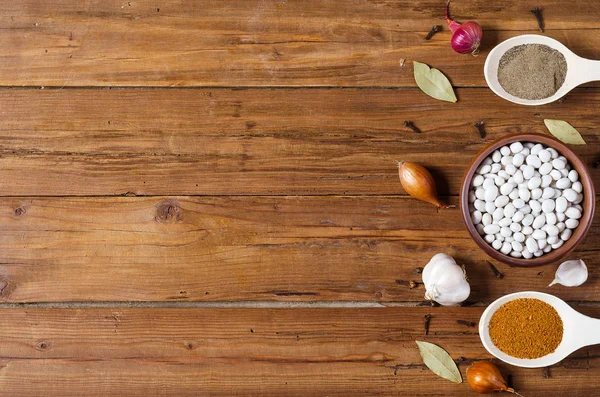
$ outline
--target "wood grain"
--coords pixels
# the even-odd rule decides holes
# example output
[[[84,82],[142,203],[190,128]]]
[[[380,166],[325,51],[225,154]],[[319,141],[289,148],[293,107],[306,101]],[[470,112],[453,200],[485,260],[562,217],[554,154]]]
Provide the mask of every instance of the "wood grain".
[[[457,209],[436,213],[435,207],[409,197],[197,197],[4,199],[0,201],[0,250],[2,257],[0,268],[1,300],[8,302],[115,301],[320,301],[423,302],[423,285],[410,289],[408,283],[422,280],[415,268],[424,266],[434,254],[444,251],[466,265],[472,288],[470,303],[489,302],[505,294],[523,290],[544,290],[553,278],[555,267],[520,269],[496,264],[506,276],[501,280],[495,278],[484,260],[489,259],[468,236]],[[590,265],[590,281],[578,288],[553,287],[550,291],[567,300],[598,300],[600,269],[594,265],[599,254],[598,239],[600,230],[597,219],[583,244],[569,257],[582,259]]]
[[[472,158],[487,143],[511,132],[547,132],[543,118],[567,120],[581,132],[589,145],[573,147],[589,166],[597,159],[600,89],[577,89],[562,102],[536,108],[514,105],[497,97],[487,89],[458,89],[460,100],[456,105],[433,100],[416,89],[300,89],[129,89],[107,90],[85,89],[41,90],[21,89],[0,90],[0,107],[3,121],[0,127],[0,195],[5,196],[135,195],[241,195],[403,194],[397,177],[396,159],[419,162],[434,171],[441,194],[458,195],[462,176]],[[487,136],[482,140],[472,124],[484,120]],[[423,132],[417,135],[403,126],[404,120],[412,120]],[[600,173],[593,171],[596,186],[599,191]]]
[[[1,310],[0,338],[3,342],[0,348],[0,387],[18,396],[103,396],[116,394],[132,396],[296,396],[319,395],[342,396],[386,396],[390,395],[433,396],[464,395],[471,393],[466,383],[455,384],[439,378],[424,368],[414,340],[426,340],[445,347],[458,363],[463,375],[471,360],[489,358],[479,340],[476,329],[457,324],[457,319],[477,322],[483,308],[407,308],[401,309],[296,309],[292,310],[124,309],[21,309]],[[501,366],[503,372],[512,374],[516,389],[530,397],[543,397],[553,393],[565,393],[569,395],[592,395],[599,386],[600,360],[598,346],[581,350],[551,369],[552,379],[544,379],[541,370],[530,370]],[[424,336],[423,315],[432,313],[429,336]],[[598,308],[584,308],[587,314],[600,315]]]
[[[66,0],[42,1],[34,0],[12,1],[2,0],[0,4],[0,22],[3,34],[0,38],[1,86],[378,86],[414,86],[410,61],[415,60],[432,64],[447,74],[456,86],[481,86],[485,85],[482,68],[487,52],[500,41],[519,34],[540,32],[530,9],[541,5],[536,0],[504,1],[499,4],[471,0],[453,3],[453,15],[458,21],[477,20],[485,31],[482,52],[478,58],[459,56],[449,46],[451,34],[447,28],[427,42],[423,38],[433,25],[443,24],[444,1],[415,2],[404,0],[340,1],[314,0],[294,1],[228,1],[226,13],[220,0],[198,2],[97,0],[74,2]],[[600,58],[600,38],[592,30],[598,28],[596,16],[600,13],[600,4],[594,0],[571,2],[548,0],[543,5],[547,34],[566,44],[581,56]],[[408,60],[407,67],[400,68],[400,58]]]

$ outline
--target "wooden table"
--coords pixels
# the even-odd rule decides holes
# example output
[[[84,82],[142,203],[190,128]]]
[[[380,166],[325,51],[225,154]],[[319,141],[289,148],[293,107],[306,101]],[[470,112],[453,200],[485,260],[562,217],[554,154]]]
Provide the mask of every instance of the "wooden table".
[[[598,155],[600,82],[578,88],[562,102],[536,108],[515,105],[497,98],[485,85],[482,67],[488,51],[502,39],[539,30],[530,9],[542,6],[548,35],[561,41],[582,56],[600,59],[600,1],[454,1],[452,8],[457,21],[478,20],[485,32],[480,56],[460,56],[450,49],[448,28],[427,41],[423,38],[434,24],[443,24],[444,1],[372,0],[277,0],[133,1],[0,0],[0,131],[0,388],[5,396],[474,396],[466,384],[457,385],[435,376],[423,366],[414,340],[427,340],[448,349],[463,373],[471,361],[490,357],[479,341],[477,328],[458,324],[457,319],[476,322],[488,303],[504,294],[525,290],[546,291],[557,265],[527,269],[495,264],[505,277],[495,279],[482,252],[468,236],[456,209],[441,211],[406,196],[399,183],[395,160],[417,161],[433,170],[444,200],[456,205],[461,176],[473,155],[487,143],[511,132],[545,132],[543,118],[567,120],[581,132],[588,144],[574,148],[591,167]],[[548,371],[500,367],[524,396],[599,396],[600,347],[581,349]],[[422,286],[408,288],[410,280],[421,281],[417,271],[438,251],[450,254],[466,265],[473,291],[464,308],[429,307]],[[597,218],[582,246],[569,257],[587,261],[591,279],[580,288],[552,287],[551,291],[588,315],[600,316],[599,223]],[[422,61],[442,70],[456,86],[458,104],[435,101],[414,87],[412,60]],[[423,132],[413,134],[402,123],[411,119]],[[484,121],[487,137],[480,138],[473,123]],[[423,334],[425,314],[432,315],[429,335]],[[600,173],[592,169],[597,187]]]

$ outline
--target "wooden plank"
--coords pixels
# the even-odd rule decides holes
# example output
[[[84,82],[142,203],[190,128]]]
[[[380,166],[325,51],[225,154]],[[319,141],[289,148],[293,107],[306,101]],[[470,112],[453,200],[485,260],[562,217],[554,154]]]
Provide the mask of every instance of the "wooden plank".
[[[5,196],[48,195],[112,195],[130,192],[137,195],[354,194],[403,194],[397,179],[395,160],[416,161],[430,168],[436,176],[441,194],[458,194],[462,176],[473,156],[490,141],[515,132],[547,132],[543,118],[564,119],[573,124],[583,135],[589,144],[573,147],[590,166],[597,158],[600,90],[579,88],[564,101],[539,108],[518,107],[497,97],[487,89],[459,89],[460,102],[453,104],[433,100],[416,89],[307,89],[199,89],[39,90],[21,89],[0,90],[0,105],[2,120],[0,143],[0,194]],[[481,140],[473,125],[478,120],[484,120],[487,136]],[[403,126],[404,120],[411,120],[424,131],[416,135]],[[600,186],[600,173],[593,172],[596,186]]]
[[[113,301],[357,301],[386,302],[409,301],[419,305],[424,299],[424,287],[408,288],[409,280],[422,280],[414,268],[424,266],[435,253],[446,252],[466,266],[472,289],[470,303],[489,302],[507,293],[525,290],[544,290],[553,278],[555,267],[520,269],[497,264],[506,277],[500,280],[494,277],[486,262],[487,257],[468,236],[457,209],[437,213],[435,207],[409,198],[394,197],[245,197],[52,198],[39,199],[23,198],[0,200],[0,275],[1,299],[6,302]],[[582,259],[590,265],[590,281],[578,288],[553,287],[551,291],[564,299],[597,301],[600,294],[600,269],[594,265],[599,254],[600,224],[595,221],[585,242],[569,257]]]
[[[476,0],[456,2],[453,13],[457,20],[477,20],[485,30],[482,52],[478,58],[459,56],[449,46],[451,34],[447,28],[428,42],[423,39],[433,24],[444,24],[444,1],[423,2],[378,0],[372,1],[230,1],[209,0],[198,2],[97,0],[76,3],[66,0],[43,1],[31,0],[14,1],[2,0],[0,4],[0,22],[3,33],[0,38],[1,86],[299,86],[414,86],[411,67],[399,68],[400,58],[431,63],[449,75],[457,86],[485,85],[482,68],[488,50],[503,39],[525,33],[538,33],[537,23],[529,10],[540,5],[536,0],[502,2],[494,5]],[[598,28],[599,2],[592,0],[565,3],[560,0],[547,0],[543,5],[547,34],[565,43],[582,56],[600,58],[600,37],[589,30]]]
[[[384,396],[409,393],[414,397],[460,395],[471,393],[466,383],[456,384],[439,378],[424,368],[414,340],[427,340],[445,347],[458,362],[464,377],[467,365],[473,360],[488,358],[475,329],[456,324],[457,318],[477,322],[483,308],[361,309],[300,309],[266,310],[232,309],[27,309],[1,309],[0,338],[0,385],[5,392],[21,396],[102,396],[118,394],[132,396],[325,396]],[[551,369],[552,379],[544,379],[541,370],[528,370],[500,365],[505,374],[510,372],[519,391],[530,397],[543,397],[557,392],[572,395],[592,395],[600,386],[600,348],[592,347],[581,350]],[[423,315],[433,314],[429,336],[423,335]],[[599,308],[584,308],[588,314],[600,316]]]

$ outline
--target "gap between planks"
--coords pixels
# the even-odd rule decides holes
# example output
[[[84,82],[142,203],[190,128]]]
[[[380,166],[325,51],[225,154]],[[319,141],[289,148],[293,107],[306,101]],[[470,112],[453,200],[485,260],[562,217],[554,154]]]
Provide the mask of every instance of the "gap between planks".
[[[287,302],[277,301],[229,301],[195,302],[147,301],[140,302],[130,301],[112,301],[94,302],[73,301],[69,302],[44,302],[22,303],[0,303],[0,309],[17,309],[28,308],[61,309],[132,308],[164,308],[183,309],[187,308],[210,309],[290,309],[313,308],[353,309],[376,308],[424,308],[424,302],[418,301],[375,302],[369,301],[294,301]],[[590,307],[600,307],[600,301],[567,301],[571,306]],[[467,307],[485,307],[490,303],[484,302],[478,302]]]

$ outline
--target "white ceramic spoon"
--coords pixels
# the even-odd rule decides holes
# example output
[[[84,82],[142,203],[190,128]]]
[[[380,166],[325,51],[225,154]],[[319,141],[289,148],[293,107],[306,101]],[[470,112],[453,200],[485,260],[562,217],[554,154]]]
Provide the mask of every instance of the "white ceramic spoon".
[[[535,35],[521,35],[506,40],[499,44],[491,50],[486,59],[484,67],[484,72],[486,81],[491,90],[499,96],[514,103],[526,105],[541,105],[553,102],[561,98],[574,88],[582,84],[587,82],[600,80],[600,61],[591,60],[577,56],[563,44],[556,40],[545,36]],[[559,51],[564,55],[567,62],[567,73],[565,81],[558,91],[553,95],[545,99],[535,100],[522,99],[514,96],[506,92],[498,82],[498,69],[499,61],[506,51],[515,46],[525,44],[543,44]]]
[[[503,296],[489,305],[482,315],[479,324],[479,333],[482,342],[487,351],[499,359],[509,364],[520,367],[533,368],[547,367],[562,360],[575,351],[583,347],[600,343],[600,319],[594,319],[579,313],[562,300],[552,295],[539,292],[528,291],[515,293]],[[504,304],[517,298],[535,298],[543,301],[553,306],[563,321],[564,331],[562,341],[554,352],[537,359],[521,359],[510,356],[499,350],[492,342],[489,335],[489,322],[494,312]]]

